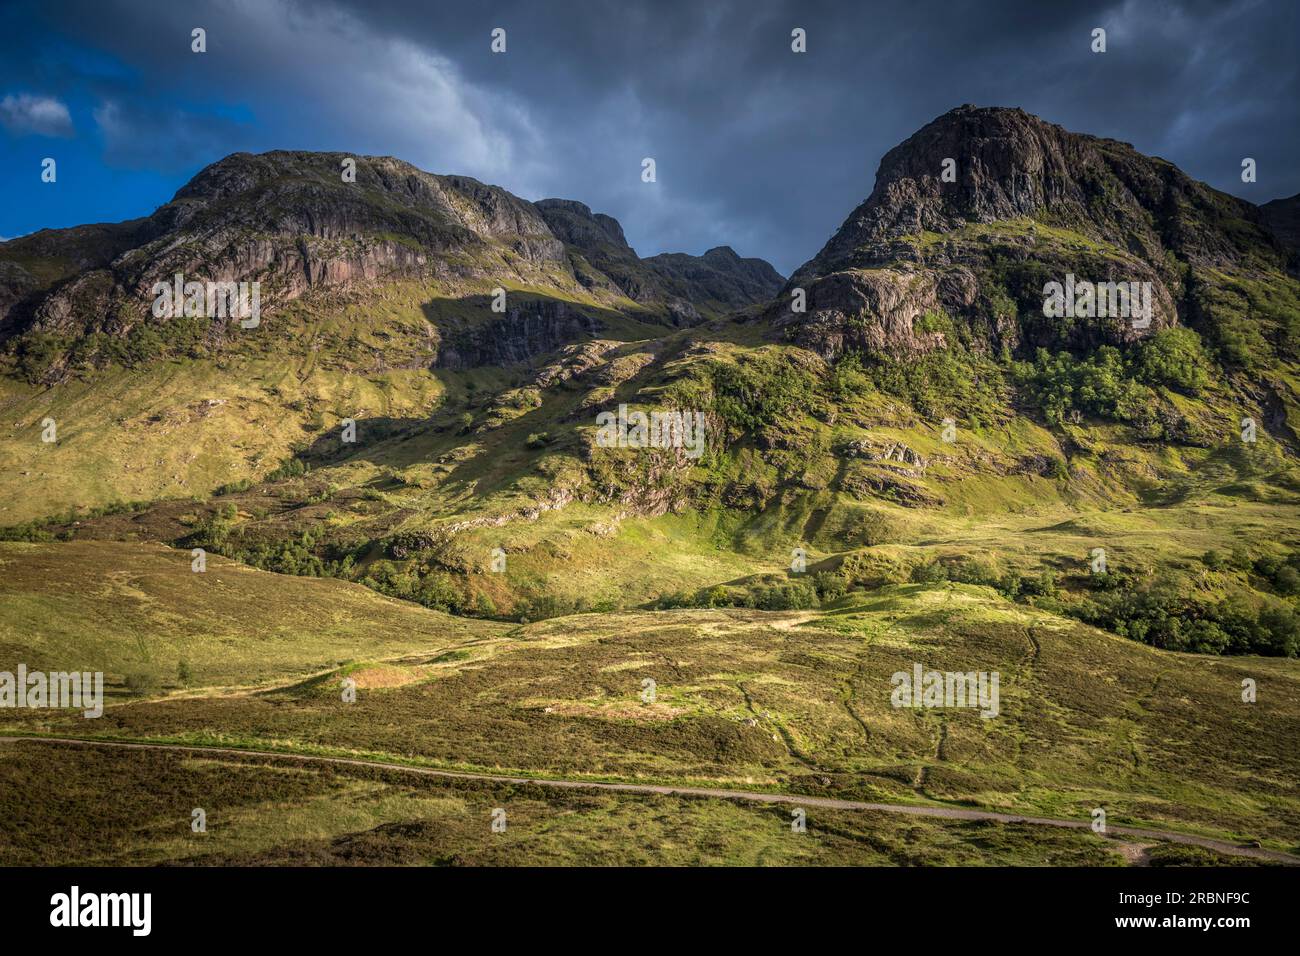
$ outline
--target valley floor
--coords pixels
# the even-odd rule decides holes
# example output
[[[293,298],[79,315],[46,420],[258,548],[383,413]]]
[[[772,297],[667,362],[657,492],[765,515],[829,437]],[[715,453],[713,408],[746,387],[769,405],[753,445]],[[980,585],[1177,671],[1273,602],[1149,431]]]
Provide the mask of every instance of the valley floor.
[[[578,614],[522,625],[450,617],[335,580],[284,577],[217,560],[204,576],[188,572],[188,554],[147,543],[77,541],[0,545],[0,650],[31,668],[103,670],[110,686],[102,718],[49,710],[0,710],[4,734],[184,745],[205,750],[139,750],[23,740],[1,746],[0,862],[619,863],[1040,864],[1205,863],[1258,856],[1281,861],[1300,852],[1300,662],[1278,658],[1197,656],[1157,650],[1006,599],[990,588],[949,583],[891,585],[817,611],[687,610]],[[999,672],[999,714],[984,720],[976,710],[895,708],[891,677],[918,664],[928,669]],[[182,659],[188,675],[149,688],[131,674]],[[976,814],[981,820],[898,813],[864,803]],[[305,762],[236,751],[261,751],[363,760],[367,763]],[[78,833],[66,850],[41,832],[71,820]],[[1199,847],[1123,829],[1138,828],[1199,838]],[[752,794],[754,799],[676,792],[684,787]],[[412,768],[479,774],[475,779],[412,774]],[[1088,829],[1098,807],[1106,812],[1106,838]],[[207,813],[207,834],[189,830],[195,807]],[[1240,699],[1246,677],[1259,685],[1255,704]],[[791,831],[794,809],[806,810],[807,833]],[[1013,817],[1045,817],[1075,828],[1013,821]],[[490,830],[495,809],[505,810],[506,833]],[[632,784],[636,791],[586,788],[600,782]],[[583,784],[579,790],[543,786],[542,779]]]

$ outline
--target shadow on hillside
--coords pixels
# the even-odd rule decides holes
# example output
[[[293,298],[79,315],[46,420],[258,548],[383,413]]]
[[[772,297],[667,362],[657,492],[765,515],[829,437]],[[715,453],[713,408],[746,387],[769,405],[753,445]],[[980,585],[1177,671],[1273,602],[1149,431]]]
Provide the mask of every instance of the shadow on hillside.
[[[502,301],[491,295],[475,295],[454,299],[433,298],[420,306],[425,318],[440,333],[438,355],[433,367],[457,370],[486,366],[504,367],[536,364],[538,360],[566,346],[605,337],[627,342],[660,337],[676,330],[666,316],[647,310],[641,317],[598,306],[561,299],[539,293],[507,290]],[[494,303],[505,311],[493,310]]]
[[[601,338],[632,342],[671,334],[676,330],[640,322],[621,313],[535,294],[507,292],[506,313],[493,313],[490,295],[430,300],[421,308],[442,337],[438,357],[428,371],[453,376],[472,376],[477,368],[504,372],[512,381],[495,384],[490,392],[467,390],[425,417],[364,416],[321,432],[295,458],[314,470],[355,461],[398,470],[425,463],[439,467],[439,486],[451,494],[471,488],[477,496],[505,490],[524,476],[540,476],[533,465],[540,454],[583,451],[578,428],[593,423],[599,409],[632,399],[639,387],[641,373],[618,385],[601,408],[583,408],[584,395],[596,383],[583,379],[557,380],[545,388],[541,406],[526,408],[502,398],[511,391],[532,385],[538,370],[562,360],[561,349]]]
[[[536,473],[531,465],[542,454],[560,451],[577,452],[579,442],[576,425],[559,421],[576,396],[560,404],[560,415],[552,402],[531,410],[495,428],[477,432],[492,405],[491,400],[473,409],[474,425],[467,430],[459,420],[461,405],[426,418],[375,417],[355,419],[352,434],[354,441],[344,441],[344,426],[335,425],[295,457],[314,471],[353,462],[399,471],[422,464],[435,466],[440,489],[452,494],[472,488],[476,495],[484,496],[503,490],[522,477]],[[385,489],[371,483],[378,490],[394,490],[407,484],[398,477],[387,477]]]

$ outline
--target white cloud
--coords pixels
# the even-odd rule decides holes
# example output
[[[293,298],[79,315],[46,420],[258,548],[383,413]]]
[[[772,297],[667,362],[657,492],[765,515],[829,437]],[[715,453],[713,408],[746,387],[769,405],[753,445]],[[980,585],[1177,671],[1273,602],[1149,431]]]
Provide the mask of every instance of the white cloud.
[[[68,108],[60,101],[52,97],[20,93],[6,95],[0,102],[0,123],[12,132],[19,134],[35,134],[47,136],[67,137],[72,135],[73,127]]]
[[[230,20],[222,31],[209,25],[209,50],[226,35],[239,38],[221,48],[224,90],[231,99],[252,103],[261,123],[275,122],[274,129],[259,136],[265,148],[327,148],[393,155],[432,172],[469,175],[522,192],[545,180],[550,151],[518,98],[473,84],[446,56],[407,38],[378,31],[341,7],[324,3],[307,8],[282,0],[234,0],[225,8]],[[250,149],[248,135],[222,136],[226,142]]]

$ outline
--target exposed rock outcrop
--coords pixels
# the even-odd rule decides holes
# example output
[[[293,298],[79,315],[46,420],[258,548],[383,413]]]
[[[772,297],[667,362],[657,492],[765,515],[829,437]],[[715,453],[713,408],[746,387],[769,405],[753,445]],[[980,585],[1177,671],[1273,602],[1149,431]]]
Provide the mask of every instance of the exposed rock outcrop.
[[[1300,193],[1289,198],[1273,200],[1260,206],[1260,210],[1268,227],[1273,233],[1291,252],[1292,272],[1300,271],[1300,230]]]
[[[638,302],[637,320],[689,326],[708,313],[767,301],[782,280],[765,262],[740,259],[727,249],[645,263],[628,247],[617,222],[573,201],[549,200],[537,205],[468,177],[433,175],[394,158],[328,153],[277,151],[258,155],[236,153],[205,168],[151,216],[125,223],[45,231],[0,245],[0,339],[33,332],[68,341],[99,333],[126,337],[140,323],[151,324],[154,283],[171,283],[175,274],[199,283],[258,281],[263,315],[319,289],[364,290],[397,280],[427,281],[460,299],[500,285],[541,290],[555,301],[517,306],[474,331],[455,330],[456,342],[441,358],[446,365],[514,363],[601,332],[599,315]]]
[[[784,279],[765,260],[741,258],[728,246],[714,248],[699,256],[668,252],[641,260],[627,243],[621,226],[613,217],[591,211],[585,204],[569,200],[545,199],[535,204],[553,231],[569,246],[574,273],[588,288],[613,289],[639,303],[664,303],[670,306],[682,325],[699,320],[700,312],[719,314],[769,301],[780,289]]]
[[[966,345],[989,349],[1045,346],[1083,350],[1133,340],[1178,322],[1189,277],[1269,257],[1281,268],[1286,254],[1266,227],[1271,217],[1253,205],[1196,182],[1165,161],[1140,154],[1127,144],[1070,132],[1019,110],[963,106],[938,118],[884,156],[872,192],[814,258],[797,270],[764,318],[785,330],[791,339],[830,358],[850,349],[880,356],[910,356],[954,344],[944,318],[954,319]],[[1047,282],[1065,283],[1068,275],[1090,283],[1150,284],[1151,320],[1134,322],[1130,315],[1082,315],[1072,322],[1043,322],[1043,288]],[[805,296],[806,311],[795,311],[795,295]]]

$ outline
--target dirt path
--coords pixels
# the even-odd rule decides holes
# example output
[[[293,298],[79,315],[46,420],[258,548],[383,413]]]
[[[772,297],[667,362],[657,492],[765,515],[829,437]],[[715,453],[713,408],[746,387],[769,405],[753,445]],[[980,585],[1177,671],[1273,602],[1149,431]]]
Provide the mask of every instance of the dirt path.
[[[220,754],[288,761],[371,767],[447,779],[457,779],[552,788],[716,798],[736,801],[848,810],[864,810],[949,819],[993,821],[1081,829],[1090,829],[1090,821],[1036,817],[970,809],[875,803],[824,797],[698,787],[621,783],[565,779],[521,777],[434,769],[373,760],[210,746],[148,743],[114,740],[37,736],[2,735],[0,743],[24,741],[46,744],[64,744],[180,752],[204,755]],[[1207,837],[1160,830],[1112,825],[1107,827],[1107,836],[1123,836],[1198,846],[1228,855],[1299,865],[1300,857],[1279,851],[1240,845]]]

